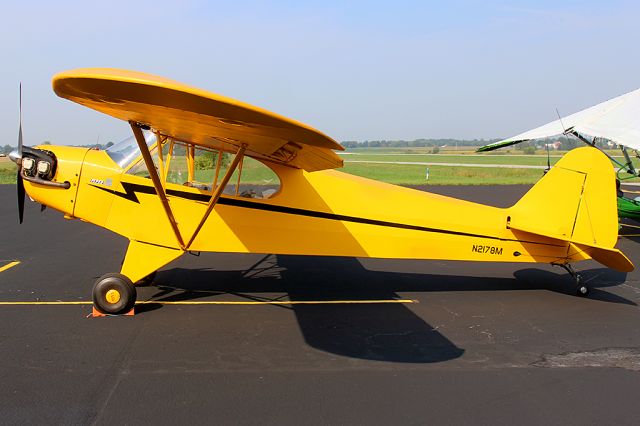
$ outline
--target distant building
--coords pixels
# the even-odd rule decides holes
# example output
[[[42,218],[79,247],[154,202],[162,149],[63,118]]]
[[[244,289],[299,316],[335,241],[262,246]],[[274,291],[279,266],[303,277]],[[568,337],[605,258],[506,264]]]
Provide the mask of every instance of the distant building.
[[[547,149],[547,148],[555,150],[559,150],[560,149],[562,145],[561,141],[554,141],[554,142],[546,144],[544,144],[543,148]]]

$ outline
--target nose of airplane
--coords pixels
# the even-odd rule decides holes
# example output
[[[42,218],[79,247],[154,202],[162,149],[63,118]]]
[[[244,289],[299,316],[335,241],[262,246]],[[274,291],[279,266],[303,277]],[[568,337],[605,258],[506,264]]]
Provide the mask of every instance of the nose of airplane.
[[[25,193],[33,200],[47,206],[60,211],[68,215],[73,216],[78,183],[84,158],[89,149],[85,148],[47,145],[46,147],[22,147],[22,153],[15,152],[10,154],[11,159],[18,164],[17,187],[19,218],[22,224],[23,209]]]

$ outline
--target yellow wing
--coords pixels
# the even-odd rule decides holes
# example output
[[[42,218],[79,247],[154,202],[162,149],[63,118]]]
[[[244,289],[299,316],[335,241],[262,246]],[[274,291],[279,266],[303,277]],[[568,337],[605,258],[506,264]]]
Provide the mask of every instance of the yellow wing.
[[[248,144],[246,155],[267,159],[310,171],[342,167],[342,159],[332,150],[343,150],[342,146],[324,134],[306,125],[257,107],[170,80],[144,73],[115,69],[91,68],[74,70],[57,74],[53,79],[53,89],[57,95],[101,112],[126,121],[132,121],[147,125],[165,135],[175,139],[213,148],[233,151],[243,143]]]

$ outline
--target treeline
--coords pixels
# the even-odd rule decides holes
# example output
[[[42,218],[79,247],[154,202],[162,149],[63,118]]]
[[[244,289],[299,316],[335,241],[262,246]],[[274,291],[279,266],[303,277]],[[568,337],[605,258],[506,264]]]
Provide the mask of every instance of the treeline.
[[[501,139],[491,139],[487,140],[483,139],[464,140],[456,139],[417,139],[415,140],[398,140],[344,141],[340,144],[346,148],[376,148],[380,147],[385,148],[408,147],[429,147],[458,146],[483,146]]]
[[[500,139],[475,139],[471,140],[457,139],[417,139],[412,141],[400,140],[349,141],[344,141],[340,143],[347,149],[356,148],[389,148],[412,147],[428,147],[433,148],[435,152],[444,147],[462,146],[471,147],[479,147],[502,140]],[[545,149],[548,143],[551,149],[570,150],[576,147],[584,145],[581,141],[572,136],[553,136],[555,137],[544,138],[518,144],[508,148],[521,151],[528,150]],[[597,138],[596,143],[598,147],[605,148],[609,147],[606,140]]]

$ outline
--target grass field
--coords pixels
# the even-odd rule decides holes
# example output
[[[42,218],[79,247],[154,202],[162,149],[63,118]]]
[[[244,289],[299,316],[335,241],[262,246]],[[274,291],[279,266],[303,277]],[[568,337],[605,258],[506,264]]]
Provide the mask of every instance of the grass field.
[[[346,163],[342,171],[355,175],[395,184],[415,185],[419,184],[442,185],[482,185],[505,184],[524,184],[533,183],[540,179],[543,171],[534,169],[498,169],[471,167],[429,166],[429,180],[426,179],[426,166],[417,165],[377,164]]]
[[[16,179],[16,167],[14,163],[10,161],[8,157],[0,157],[0,184],[15,183]]]
[[[525,155],[518,151],[507,153],[500,151],[479,154],[474,151],[453,151],[449,150],[436,154],[430,154],[428,148],[359,148],[340,153],[345,162],[343,171],[360,176],[396,184],[462,185],[525,184],[533,184],[543,176],[543,170],[535,169],[519,169],[451,166],[366,163],[366,161],[387,162],[408,162],[509,165],[547,166],[547,156],[545,151],[538,152],[534,155]],[[555,152],[550,154],[549,161],[552,166],[567,152]],[[624,162],[618,151],[608,152],[619,161]],[[639,159],[634,159],[635,166],[640,167]],[[427,167],[429,171],[429,179],[425,179]],[[639,182],[639,179],[632,179],[627,182]]]
[[[339,153],[345,161],[382,161],[405,162],[409,161],[416,162],[456,163],[495,164],[532,165],[546,166],[547,162],[547,155],[524,155],[520,154],[506,155],[479,154],[475,153],[462,154],[442,153],[435,154],[397,153],[382,153],[370,150],[368,151],[349,151]],[[549,162],[553,165],[564,155],[562,154],[553,154],[549,156]],[[624,160],[616,151],[615,159],[624,164]],[[640,161],[634,157],[634,163],[636,167],[640,166]]]

